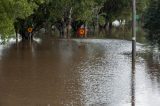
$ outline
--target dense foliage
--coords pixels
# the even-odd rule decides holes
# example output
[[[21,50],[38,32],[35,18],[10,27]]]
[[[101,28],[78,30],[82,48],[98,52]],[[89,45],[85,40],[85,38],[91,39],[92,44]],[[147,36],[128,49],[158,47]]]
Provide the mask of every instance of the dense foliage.
[[[152,34],[160,34],[160,0],[152,0],[150,4],[148,9],[147,10],[145,14],[145,25],[144,25],[147,30]]]
[[[150,4],[149,7],[146,12],[145,15],[144,27],[149,34],[148,36],[149,40],[156,42],[159,42],[160,44],[160,36],[159,38],[160,34],[160,0],[152,0],[151,2],[150,0]]]
[[[29,15],[33,13],[33,10],[37,8],[36,2],[35,4],[32,0],[32,2],[28,0],[0,0],[0,34],[7,35],[13,33],[14,29],[14,25],[12,24],[17,20],[15,19],[20,18],[24,19],[29,16]],[[44,1],[42,0],[36,0],[37,3],[41,3]]]
[[[29,26],[33,27],[33,31],[35,32],[42,28],[49,29],[53,26],[55,26],[59,31],[61,36],[64,37],[65,33],[68,33],[65,35],[69,36],[69,32],[71,31],[70,26],[72,26],[74,31],[76,31],[79,26],[83,24],[84,24],[85,28],[88,24],[93,26],[94,31],[95,30],[99,28],[99,26],[103,26],[103,28],[106,28],[108,24],[112,23],[115,19],[120,20],[126,20],[130,21],[131,19],[131,0],[1,0],[0,3],[0,34],[7,35],[11,34],[15,29],[16,33],[18,33],[25,37],[26,32],[26,28],[30,27]],[[137,4],[138,4],[138,7],[139,13],[143,13],[142,12],[145,6],[147,0],[139,0]]]

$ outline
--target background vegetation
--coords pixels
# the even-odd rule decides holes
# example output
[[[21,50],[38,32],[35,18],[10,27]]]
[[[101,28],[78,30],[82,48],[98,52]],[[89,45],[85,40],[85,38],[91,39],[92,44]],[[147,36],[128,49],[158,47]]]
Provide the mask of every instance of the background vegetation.
[[[90,31],[94,32],[92,34],[97,36],[101,35],[99,33],[103,31],[111,35],[112,27],[112,22],[117,19],[120,23],[119,28],[130,28],[131,24],[131,20],[132,0],[0,0],[0,30],[1,38],[9,36],[14,33],[21,34],[22,38],[27,39],[27,28],[32,26],[33,30],[33,34],[38,33],[36,32],[43,28],[47,32],[51,34],[56,29],[59,33],[59,37],[75,37],[77,29],[83,24],[84,26],[89,28],[89,32]],[[159,0],[137,0],[137,21],[143,25],[147,32],[149,32],[152,36],[156,37],[159,32],[159,22],[160,24],[159,11],[160,4]],[[152,35],[151,32],[155,32]],[[125,21],[125,26],[123,25]]]

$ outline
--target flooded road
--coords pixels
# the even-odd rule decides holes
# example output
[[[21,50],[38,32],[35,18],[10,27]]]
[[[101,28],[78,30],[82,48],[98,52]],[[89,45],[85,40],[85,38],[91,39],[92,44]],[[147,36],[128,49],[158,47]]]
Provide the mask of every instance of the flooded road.
[[[145,48],[143,45],[139,44],[137,46],[138,51],[138,55],[136,59],[136,66],[135,70],[132,70],[131,55],[131,42],[122,40],[102,40],[88,39],[80,40],[76,39],[70,40],[53,40],[49,39],[51,40],[47,40],[28,42],[19,42],[18,44],[14,43],[2,46],[0,46],[0,106],[160,106],[160,69],[159,52],[152,51]]]

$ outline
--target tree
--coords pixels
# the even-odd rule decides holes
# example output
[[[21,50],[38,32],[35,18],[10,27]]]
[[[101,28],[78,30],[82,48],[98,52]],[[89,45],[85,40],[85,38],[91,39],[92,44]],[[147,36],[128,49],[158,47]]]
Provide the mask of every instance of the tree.
[[[69,31],[70,29],[71,23],[73,23],[73,21],[80,21],[84,23],[86,27],[87,23],[91,22],[94,14],[93,15],[93,11],[94,9],[96,4],[96,0],[89,0],[91,1],[85,0],[53,0],[55,1],[50,1],[49,5],[50,7],[50,19],[51,21],[56,23],[56,25],[60,31],[61,32],[61,36],[64,36],[65,28],[67,33],[66,35],[68,36],[68,32],[71,32]]]
[[[35,0],[30,1],[32,0],[1,0],[0,3],[0,22],[1,20],[0,29],[0,34],[4,35],[2,36],[7,36],[11,34],[13,34],[14,30],[14,22],[15,22],[17,18],[25,19],[27,17],[34,12],[32,11],[38,7],[35,2],[32,2]],[[42,0],[37,0],[36,2],[42,3],[44,1]]]
[[[149,34],[149,39],[152,40],[157,40],[155,41],[160,43],[160,36],[159,38],[160,32],[160,0],[153,0],[149,2],[151,3],[150,4],[145,14],[144,19],[144,27]]]
[[[71,25],[73,25],[72,23],[78,22],[79,21],[82,25],[82,23],[86,25],[88,24],[86,23],[91,23],[94,17],[96,17],[100,15],[99,13],[101,8],[102,8],[103,4],[106,1],[104,0],[100,0],[102,1],[96,0],[89,0],[91,1],[85,0],[47,0],[42,4],[41,4],[37,10],[32,14],[33,22],[35,26],[35,29],[39,29],[45,26],[41,24],[45,22],[45,21],[50,23],[51,25],[48,26],[54,25],[57,27],[60,32],[61,37],[65,37],[63,36],[65,35],[69,36],[70,28]],[[99,17],[101,25],[103,22],[103,17]],[[47,11],[47,16],[44,11],[44,10]],[[66,34],[64,33],[67,32]],[[76,28],[75,30],[77,30]]]

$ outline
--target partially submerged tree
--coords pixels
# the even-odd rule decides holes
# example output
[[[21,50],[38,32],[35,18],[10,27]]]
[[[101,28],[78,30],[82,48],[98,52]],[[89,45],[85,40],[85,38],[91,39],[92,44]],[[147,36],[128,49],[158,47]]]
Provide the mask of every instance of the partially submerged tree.
[[[51,25],[55,25],[58,29],[61,37],[68,37],[72,35],[70,35],[71,29],[71,25],[73,25],[73,22],[75,27],[75,23],[80,22],[82,25],[82,21],[84,25],[87,26],[87,23],[91,23],[94,16],[95,14],[96,16],[94,9],[95,11],[95,7],[98,7],[99,9],[102,8],[97,6],[101,3],[97,4],[98,0],[89,0],[91,1],[85,0],[53,0],[48,0],[48,3],[46,7],[48,8],[49,16],[46,21],[51,23]],[[74,29],[75,32],[77,29],[77,27],[72,29]],[[102,2],[101,5],[103,5]],[[97,13],[98,15],[98,12]]]
[[[15,26],[14,28],[14,26],[17,19],[18,18],[24,19],[29,16],[29,15],[33,13],[33,10],[37,8],[37,7],[36,3],[33,2],[33,0],[32,1],[30,0],[1,0],[0,3],[0,34],[4,35],[2,36],[7,36],[11,34],[13,34]],[[38,0],[35,2],[39,3],[37,2],[42,3],[43,0]]]
[[[110,30],[112,27],[112,23],[115,19],[120,20],[131,20],[131,8],[132,8],[130,0],[1,0],[0,3],[0,18],[2,22],[1,23],[0,28],[0,33],[6,35],[10,35],[5,32],[13,32],[14,28],[15,28],[16,33],[23,35],[21,36],[25,38],[29,37],[26,34],[26,29],[31,26],[32,27],[34,32],[40,30],[38,29],[45,28],[46,30],[50,30],[53,25],[56,26],[60,33],[61,38],[62,37],[68,37],[72,35],[70,35],[71,29],[71,25],[74,26],[74,31],[76,31],[79,26],[83,24],[86,26],[89,24],[92,25],[96,32],[97,30],[98,32],[99,26],[100,26],[105,28],[108,24]],[[143,9],[139,9],[139,7],[143,7],[142,3],[139,1],[143,1],[144,0],[139,0],[138,3],[138,12]]]
[[[106,13],[105,20],[106,18],[106,26],[108,25],[109,32],[112,28],[112,23],[115,19],[116,20],[126,19],[126,17],[130,16],[132,6],[131,8],[131,1],[129,0],[106,0],[106,3],[105,1],[104,6],[101,11]]]

